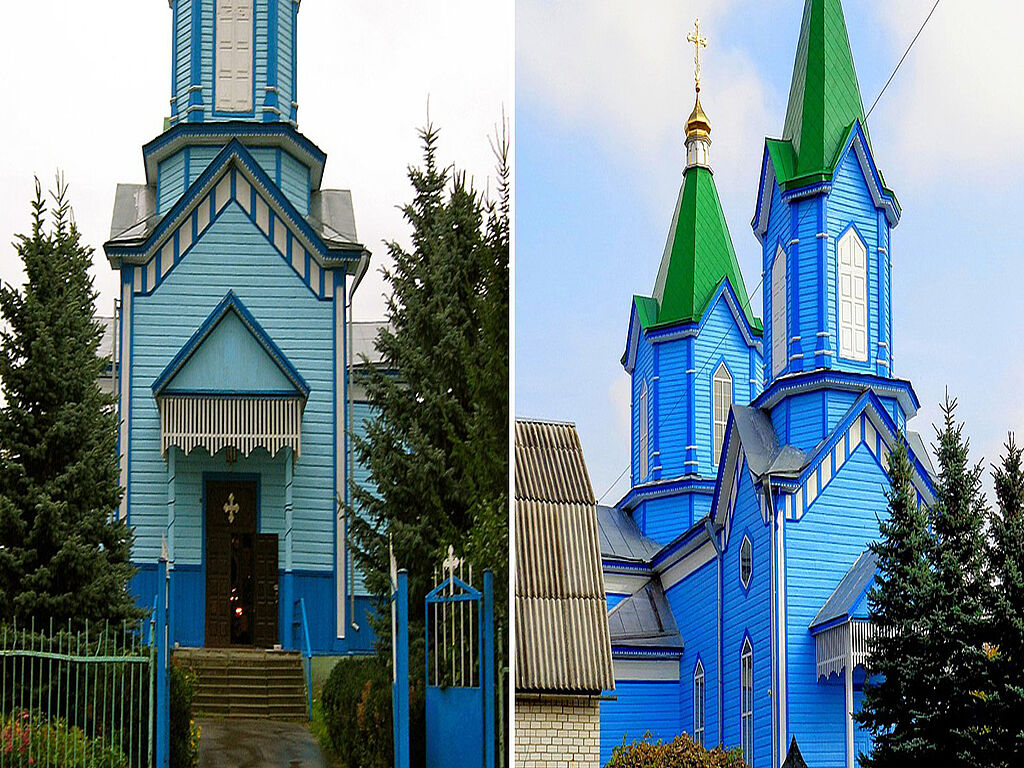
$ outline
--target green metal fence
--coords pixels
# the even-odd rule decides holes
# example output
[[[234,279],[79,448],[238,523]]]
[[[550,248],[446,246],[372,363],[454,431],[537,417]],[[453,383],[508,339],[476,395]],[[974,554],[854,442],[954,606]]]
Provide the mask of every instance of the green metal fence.
[[[129,622],[117,626],[88,624],[80,631],[49,625],[42,631],[33,624],[0,626],[0,768],[49,768],[53,766],[71,766],[77,768],[148,768],[153,765],[153,725],[156,654],[153,620],[141,623]]]

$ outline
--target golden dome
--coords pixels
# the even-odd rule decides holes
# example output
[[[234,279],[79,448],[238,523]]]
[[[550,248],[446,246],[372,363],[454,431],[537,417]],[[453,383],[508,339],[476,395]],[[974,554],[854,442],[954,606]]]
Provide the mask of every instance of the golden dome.
[[[710,121],[702,109],[699,99],[699,88],[694,108],[686,122],[686,136],[688,139],[696,136],[709,137],[711,132],[711,126]]]

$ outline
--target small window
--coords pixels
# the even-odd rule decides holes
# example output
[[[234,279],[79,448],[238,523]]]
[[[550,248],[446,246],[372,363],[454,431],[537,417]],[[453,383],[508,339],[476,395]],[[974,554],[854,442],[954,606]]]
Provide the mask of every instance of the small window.
[[[749,639],[745,637],[741,654],[741,744],[744,761],[749,765],[753,765],[753,684],[752,649]]]
[[[730,408],[733,401],[732,378],[726,366],[723,362],[715,372],[712,383],[713,393],[713,461],[717,464],[722,452]]]
[[[781,246],[778,249],[772,268],[771,285],[771,333],[772,355],[772,373],[773,377],[778,375],[785,369],[788,355],[787,348],[788,344],[787,293],[787,257]]]
[[[854,229],[850,228],[840,239],[837,245],[838,267],[838,303],[839,353],[841,357],[861,361],[868,361],[867,338],[867,275],[866,248]]]
[[[640,475],[639,480],[642,482],[646,480],[649,469],[648,436],[648,393],[646,381],[642,381],[640,391],[639,414],[639,471]]]
[[[225,112],[250,112],[253,108],[253,0],[216,0],[216,53],[215,110]]]
[[[752,574],[752,546],[751,541],[748,537],[744,536],[740,549],[740,578],[744,589],[748,588]]]
[[[694,673],[693,686],[693,739],[696,744],[703,746],[705,737],[705,674],[702,664],[699,660]]]

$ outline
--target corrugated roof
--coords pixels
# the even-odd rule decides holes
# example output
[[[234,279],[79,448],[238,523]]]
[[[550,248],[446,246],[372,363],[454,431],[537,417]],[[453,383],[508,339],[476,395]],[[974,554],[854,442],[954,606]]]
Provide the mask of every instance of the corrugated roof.
[[[870,588],[875,576],[877,558],[874,552],[869,549],[862,553],[848,571],[809,625],[812,630],[818,626],[842,617],[866,618],[867,614],[861,599]]]
[[[683,650],[683,641],[659,579],[655,577],[634,594],[618,603],[608,614],[609,631],[613,646],[620,645],[636,646],[672,650]]]
[[[387,327],[387,323],[383,321],[357,321],[352,323],[352,341],[353,365],[358,366],[367,364],[376,365],[382,363],[382,356],[376,346],[376,339],[381,329]]]
[[[517,419],[515,434],[516,466],[515,484],[516,564],[515,608],[516,616],[516,690],[522,692],[596,693],[614,686],[595,500],[575,426],[571,424]]]
[[[601,551],[602,557],[612,557],[616,559],[649,563],[662,547],[653,540],[643,536],[635,522],[629,514],[616,508],[598,505],[597,510],[597,518]]]

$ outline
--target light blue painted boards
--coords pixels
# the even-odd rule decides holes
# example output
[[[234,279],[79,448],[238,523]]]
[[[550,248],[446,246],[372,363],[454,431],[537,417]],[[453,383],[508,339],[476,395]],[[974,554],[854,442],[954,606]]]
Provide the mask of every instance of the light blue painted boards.
[[[166,392],[210,393],[215,392],[250,393],[268,392],[279,393],[296,392],[295,387],[234,312],[227,312],[184,365],[165,387]]]

